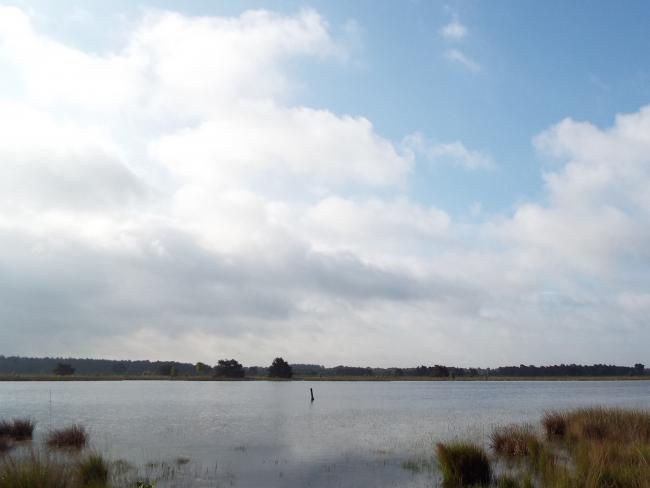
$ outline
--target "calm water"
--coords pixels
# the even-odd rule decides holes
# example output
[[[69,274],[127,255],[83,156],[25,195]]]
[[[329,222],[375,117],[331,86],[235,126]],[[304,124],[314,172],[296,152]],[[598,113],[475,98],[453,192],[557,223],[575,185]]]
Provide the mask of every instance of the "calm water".
[[[435,441],[453,438],[470,438],[483,441],[495,425],[525,422],[537,423],[543,410],[590,405],[613,405],[650,408],[650,381],[607,382],[237,382],[126,381],[122,382],[0,382],[0,418],[31,416],[37,421],[36,442],[51,428],[80,422],[89,428],[95,446],[110,453],[112,459],[126,459],[143,467],[150,463],[164,462],[173,465],[180,456],[192,461],[181,467],[175,484],[183,486],[283,487],[430,486],[437,473],[428,471],[417,473],[402,467],[404,461],[431,460]],[[314,387],[316,402],[309,402],[309,387]]]

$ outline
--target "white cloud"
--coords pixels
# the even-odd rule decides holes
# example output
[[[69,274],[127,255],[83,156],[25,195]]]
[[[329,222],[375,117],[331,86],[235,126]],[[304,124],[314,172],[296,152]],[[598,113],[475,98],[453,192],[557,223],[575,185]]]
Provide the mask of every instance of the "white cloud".
[[[480,72],[482,69],[480,65],[475,61],[466,55],[461,51],[457,49],[447,49],[444,54],[445,58],[450,61],[461,65],[468,70],[475,73]]]
[[[0,94],[0,326],[6,353],[159,357],[211,361],[232,355],[246,362],[267,362],[280,353],[293,361],[403,365],[436,362],[475,364],[564,361],[642,362],[650,334],[646,329],[650,227],[650,107],[618,118],[609,130],[565,119],[534,140],[540,151],[558,160],[545,168],[545,200],[518,205],[511,215],[492,217],[476,210],[471,224],[455,221],[443,210],[415,202],[407,195],[416,153],[472,170],[493,167],[490,157],[459,142],[432,143],[415,134],[398,147],[377,133],[369,119],[299,105],[292,98],[294,82],[284,63],[300,56],[341,58],[341,44],[331,37],[325,19],[310,9],[290,16],[255,10],[236,17],[191,17],[169,12],[148,12],[113,53],[91,54],[40,35],[22,11],[4,6],[0,12],[0,71],[19,83],[19,90]]]
[[[443,162],[468,170],[478,170],[493,169],[495,165],[491,157],[479,151],[466,148],[462,142],[458,141],[443,143],[433,143],[429,141],[420,133],[414,133],[406,137],[403,142],[403,146],[408,150],[417,154],[421,154],[430,160],[436,162]]]
[[[466,26],[461,23],[457,18],[455,18],[440,29],[440,33],[443,37],[445,39],[449,41],[459,41],[465,38],[468,32]]]

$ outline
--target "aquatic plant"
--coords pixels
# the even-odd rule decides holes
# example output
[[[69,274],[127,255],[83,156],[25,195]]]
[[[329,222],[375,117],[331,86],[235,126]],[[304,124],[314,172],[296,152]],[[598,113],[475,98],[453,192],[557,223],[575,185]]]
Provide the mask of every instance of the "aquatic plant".
[[[546,434],[547,438],[551,439],[556,438],[563,438],[566,432],[566,419],[564,414],[560,412],[551,411],[553,412],[546,412],[542,419],[542,424]]]
[[[33,433],[35,426],[35,422],[30,419],[13,419],[10,421],[0,421],[0,437],[6,437],[18,441],[32,439]]]
[[[32,451],[28,455],[17,458],[10,456],[5,457],[0,463],[0,488],[76,488],[74,484],[76,478],[74,470],[71,465],[63,463],[52,458]]]
[[[437,443],[437,453],[438,461],[443,477],[443,482],[446,487],[452,488],[475,485],[484,486],[489,484],[492,477],[492,469],[487,454],[483,448],[478,445],[467,442],[455,442],[451,443]]]
[[[80,425],[73,425],[69,427],[49,432],[47,439],[47,445],[51,447],[58,448],[81,449],[87,445],[88,436],[84,427]]]
[[[526,425],[522,426],[513,425],[498,428],[490,435],[490,445],[492,449],[496,454],[507,457],[518,457],[527,456],[534,452],[539,442],[531,426]]]
[[[105,487],[107,485],[109,476],[109,469],[107,464],[101,455],[96,453],[93,453],[81,461],[78,466],[79,472],[80,483],[82,487],[95,488]]]
[[[562,412],[550,412],[543,415],[542,424],[548,441],[528,442],[527,462],[520,465],[520,478],[533,477],[540,486],[594,488],[650,488],[650,412],[646,411],[615,408],[583,408]],[[514,432],[514,427],[507,436],[503,431],[497,431],[492,437],[495,454],[506,457],[512,457]]]

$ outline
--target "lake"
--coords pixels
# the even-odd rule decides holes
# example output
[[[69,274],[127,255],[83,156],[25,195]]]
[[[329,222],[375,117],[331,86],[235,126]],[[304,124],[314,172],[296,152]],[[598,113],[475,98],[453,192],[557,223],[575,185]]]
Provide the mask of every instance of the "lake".
[[[528,422],[537,424],[544,410],[596,405],[648,408],[650,404],[650,381],[556,381],[342,382],[227,382],[127,381],[119,382],[0,382],[0,419],[28,416],[36,420],[35,443],[51,428],[80,422],[90,430],[93,446],[117,460],[122,458],[138,466],[141,472],[154,476],[162,469],[175,471],[173,479],[157,486],[316,487],[417,487],[435,484],[436,471],[411,467],[433,465],[433,446],[436,441],[458,438],[484,441],[496,425]],[[309,388],[314,388],[315,401],[310,403]]]

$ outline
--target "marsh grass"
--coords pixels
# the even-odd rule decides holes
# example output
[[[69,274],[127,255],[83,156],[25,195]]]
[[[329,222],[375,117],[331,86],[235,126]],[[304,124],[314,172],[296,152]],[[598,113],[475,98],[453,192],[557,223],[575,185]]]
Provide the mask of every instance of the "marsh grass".
[[[443,477],[443,486],[451,488],[469,486],[488,486],[492,477],[492,470],[490,462],[486,452],[481,446],[467,442],[437,443],[437,453],[439,466]]]
[[[10,450],[13,446],[9,438],[5,437],[0,437],[0,454],[6,453],[6,452]]]
[[[93,453],[80,461],[78,466],[80,482],[80,485],[85,488],[102,488],[106,487],[109,479],[109,466],[102,456],[96,453]]]
[[[47,445],[50,447],[57,448],[74,449],[79,450],[85,447],[88,441],[88,436],[84,427],[80,425],[73,425],[66,428],[50,431],[47,437]]]
[[[528,456],[537,451],[539,446],[539,441],[532,427],[528,425],[520,426],[514,425],[497,428],[490,436],[490,446],[494,452],[498,455],[511,458]]]
[[[0,421],[0,437],[4,437],[19,441],[32,439],[35,426],[35,422],[30,419],[13,419],[10,421]]]
[[[526,475],[536,480],[536,485],[563,488],[650,488],[650,411],[613,408],[583,408],[562,412],[547,412],[542,419],[542,425],[546,439],[529,440],[527,444],[530,448],[525,461],[519,468],[519,478],[524,479]],[[517,438],[518,427],[512,427],[506,430],[497,431],[492,437],[492,449],[498,457],[511,457],[512,449],[502,447],[516,443],[510,438]]]
[[[46,455],[40,454],[32,451],[28,455],[17,458],[10,456],[5,457],[0,463],[0,488],[75,488],[76,474],[72,466]]]

